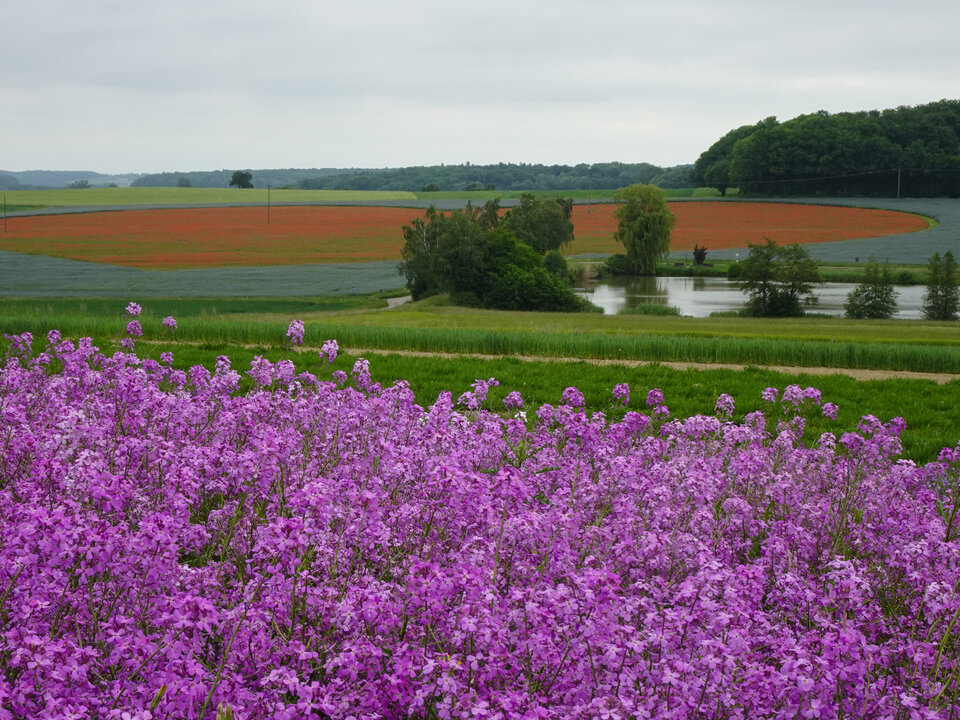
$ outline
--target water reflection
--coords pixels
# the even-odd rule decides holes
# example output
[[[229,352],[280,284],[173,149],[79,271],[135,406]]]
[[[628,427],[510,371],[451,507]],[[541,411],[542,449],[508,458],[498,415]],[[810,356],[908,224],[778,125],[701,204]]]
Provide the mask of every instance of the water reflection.
[[[696,317],[708,317],[712,312],[740,309],[746,297],[734,283],[724,278],[652,277],[630,278],[608,278],[587,289],[582,295],[603,309],[605,314],[617,314],[625,309],[645,304],[671,305],[679,308],[681,314]],[[815,312],[833,315],[843,315],[843,305],[849,292],[857,286],[853,283],[828,283],[814,287],[818,302],[811,310]],[[922,300],[925,286],[896,286],[898,311],[895,317],[901,319],[918,319],[922,317]]]

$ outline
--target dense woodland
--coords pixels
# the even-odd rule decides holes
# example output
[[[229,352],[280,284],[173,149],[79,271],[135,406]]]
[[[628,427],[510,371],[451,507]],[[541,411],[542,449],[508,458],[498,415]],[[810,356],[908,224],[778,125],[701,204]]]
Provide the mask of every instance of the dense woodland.
[[[943,100],[925,105],[886,110],[831,114],[823,111],[798,117],[782,123],[773,118],[731,130],[701,155],[695,164],[691,179],[694,185],[716,187],[724,194],[728,188],[737,187],[742,195],[763,196],[854,196],[913,197],[960,196],[960,100]]]

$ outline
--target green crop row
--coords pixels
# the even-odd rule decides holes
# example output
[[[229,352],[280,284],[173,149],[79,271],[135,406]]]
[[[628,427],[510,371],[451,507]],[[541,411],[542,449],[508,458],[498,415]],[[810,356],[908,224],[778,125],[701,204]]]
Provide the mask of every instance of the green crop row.
[[[729,363],[761,366],[780,365],[790,366],[906,370],[922,372],[960,373],[960,355],[954,347],[901,343],[836,342],[733,337],[663,335],[619,335],[522,331],[388,327],[308,321],[306,343],[316,345],[331,337],[348,347],[441,353],[676,362]],[[248,320],[199,316],[181,323],[174,334],[163,327],[159,316],[143,316],[140,321],[146,338],[170,338],[197,343],[276,346],[284,344],[287,322]],[[0,317],[0,325],[5,333],[42,332],[53,326],[70,337],[88,335],[97,339],[118,338],[123,332],[125,320],[120,317],[69,315],[56,316],[14,315]]]

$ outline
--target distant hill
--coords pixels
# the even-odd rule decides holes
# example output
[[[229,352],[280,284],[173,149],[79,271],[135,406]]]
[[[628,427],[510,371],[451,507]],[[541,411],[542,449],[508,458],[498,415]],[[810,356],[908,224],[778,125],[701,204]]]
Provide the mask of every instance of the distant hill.
[[[695,185],[717,187],[723,194],[729,186],[739,188],[741,195],[794,196],[960,197],[960,100],[943,100],[912,107],[831,114],[825,111],[800,116],[781,123],[773,117],[731,130],[700,155],[693,168],[692,180]]]
[[[417,192],[429,189],[444,191],[483,189],[508,190],[551,190],[614,189],[636,183],[655,184],[665,188],[690,187],[691,164],[665,168],[645,163],[633,164],[620,163],[582,164],[574,166],[561,165],[519,164],[474,165],[467,163],[460,165],[420,166],[401,168],[367,169],[350,168],[250,170],[254,187],[289,187],[301,189],[392,190]],[[137,187],[228,187],[234,170],[169,172],[141,176],[131,184]]]
[[[129,186],[139,177],[141,173],[115,174],[105,174],[89,171],[54,171],[48,170],[14,171],[0,170],[0,189],[28,189],[65,188],[74,183],[88,183],[92,187],[105,187],[114,185],[122,187]]]

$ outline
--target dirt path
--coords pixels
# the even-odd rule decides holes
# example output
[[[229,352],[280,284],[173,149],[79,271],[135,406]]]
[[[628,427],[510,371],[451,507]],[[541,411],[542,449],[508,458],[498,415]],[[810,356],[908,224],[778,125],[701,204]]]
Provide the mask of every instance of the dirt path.
[[[857,369],[828,367],[805,367],[776,365],[766,366],[739,364],[683,362],[660,362],[629,359],[610,359],[576,358],[512,355],[508,356],[473,353],[447,353],[424,351],[398,350],[388,350],[372,348],[350,348],[348,352],[355,355],[383,355],[392,354],[419,357],[436,357],[447,358],[466,357],[482,359],[495,359],[507,357],[530,362],[549,362],[564,363],[585,362],[596,365],[605,365],[631,367],[647,366],[657,364],[677,370],[695,369],[700,370],[712,370],[716,369],[741,370],[751,367],[788,374],[828,375],[833,374],[843,375],[859,380],[904,379],[928,380],[941,385],[960,379],[960,375],[947,373],[930,373],[910,371]]]

